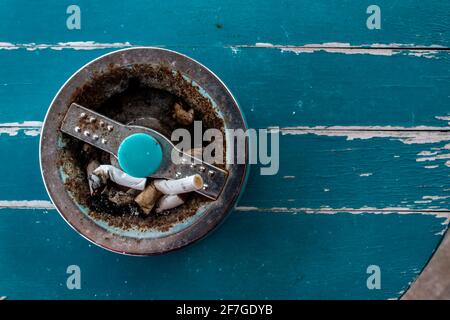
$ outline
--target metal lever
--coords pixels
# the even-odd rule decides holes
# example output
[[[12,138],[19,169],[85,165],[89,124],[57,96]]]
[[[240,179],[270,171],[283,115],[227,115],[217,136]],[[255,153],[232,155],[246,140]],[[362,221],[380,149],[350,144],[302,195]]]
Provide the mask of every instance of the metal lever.
[[[220,194],[225,184],[228,174],[226,171],[180,151],[173,145],[171,141],[157,131],[147,128],[139,126],[127,126],[77,104],[72,103],[62,123],[61,131],[91,145],[116,156],[117,158],[119,146],[125,138],[137,133],[144,133],[153,137],[160,144],[162,151],[162,160],[161,165],[157,171],[149,176],[153,178],[178,179],[195,174],[199,174],[203,178],[204,184],[203,189],[196,191],[199,193],[211,199],[216,200]],[[179,153],[182,160],[180,164],[174,164],[172,160],[171,155],[173,150]]]

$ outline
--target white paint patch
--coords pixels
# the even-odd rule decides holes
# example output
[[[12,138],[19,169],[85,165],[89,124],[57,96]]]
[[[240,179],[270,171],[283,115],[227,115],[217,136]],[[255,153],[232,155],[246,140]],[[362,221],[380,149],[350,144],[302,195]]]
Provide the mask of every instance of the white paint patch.
[[[264,212],[302,214],[327,214],[331,215],[340,213],[353,214],[357,215],[360,214],[377,214],[382,215],[389,214],[412,215],[410,214],[429,215],[439,218],[443,218],[447,219],[441,224],[448,225],[450,221],[450,211],[442,209],[432,210],[427,209],[421,210],[415,210],[405,207],[394,207],[378,208],[372,207],[350,208],[346,207],[338,208],[323,207],[318,209],[312,208],[293,208],[281,207],[261,208],[249,206],[239,206],[234,209],[240,212]]]
[[[438,151],[422,151],[417,154],[419,156],[430,156],[438,154]]]
[[[419,144],[436,143],[444,141],[450,141],[450,127],[437,127],[423,126],[409,127],[387,126],[316,126],[312,127],[302,126],[296,127],[286,127],[282,128],[272,127],[267,128],[270,130],[279,130],[282,135],[299,135],[312,134],[322,136],[328,136],[345,137],[349,140],[354,140],[359,139],[363,140],[375,138],[388,138],[400,141],[406,144]]]
[[[233,47],[231,49],[233,54],[236,54],[240,51],[239,48]]]
[[[49,201],[43,200],[0,200],[0,209],[10,208],[13,209],[55,209],[54,205]]]
[[[450,121],[450,116],[436,116],[435,119],[445,121]]]
[[[24,132],[25,135],[34,136],[40,135],[40,131],[43,123],[39,121],[25,121],[21,123],[17,122],[7,123],[0,123],[0,135],[5,134],[9,135],[10,136],[15,136],[20,132]]]
[[[428,166],[424,166],[424,168],[429,169],[434,169],[439,167],[439,165],[430,165]]]
[[[363,177],[367,177],[373,175],[373,173],[362,173],[358,176]]]
[[[441,160],[450,159],[450,154],[439,154],[439,155],[428,157],[417,158],[416,160],[417,162],[432,161]]]
[[[443,47],[434,45],[426,47],[417,48],[413,45],[392,43],[393,44],[376,44],[355,46],[348,43],[332,42],[317,44],[310,44],[295,46],[297,45],[280,45],[269,43],[258,42],[253,45],[243,45],[231,46],[232,51],[238,48],[266,48],[277,49],[283,52],[292,52],[296,54],[311,53],[321,51],[329,53],[352,54],[363,54],[383,56],[392,56],[398,54],[405,54],[411,56],[429,58],[435,58],[438,50]]]
[[[423,196],[422,199],[427,200],[435,201],[436,200],[441,200],[449,198],[450,196]]]
[[[279,128],[274,126],[268,128],[271,132],[279,131],[283,135],[293,135],[312,134],[324,136],[333,136],[346,137],[348,140],[380,138],[389,138],[394,140],[398,140],[406,144],[416,144],[435,143],[445,141],[450,141],[450,127],[440,127],[422,126],[410,127],[388,126],[318,126],[310,127],[304,126]],[[43,124],[41,121],[23,121],[25,122],[0,123],[0,134],[4,133],[13,136],[17,135],[19,131],[24,131],[25,135],[35,136],[39,135]],[[420,156],[429,156],[437,154],[438,152],[423,151],[418,154]],[[450,143],[439,149],[450,149]],[[394,158],[399,158],[399,155],[394,155]],[[284,176],[289,179],[292,176]]]
[[[0,42],[0,50],[10,50],[25,49],[29,51],[48,49],[57,50],[69,49],[80,50],[92,50],[101,49],[118,48],[116,49],[131,47],[132,45],[128,42],[102,43],[98,43],[94,41],[75,41],[73,42],[60,42],[56,44],[41,44],[31,43],[21,44],[17,44],[6,42]]]

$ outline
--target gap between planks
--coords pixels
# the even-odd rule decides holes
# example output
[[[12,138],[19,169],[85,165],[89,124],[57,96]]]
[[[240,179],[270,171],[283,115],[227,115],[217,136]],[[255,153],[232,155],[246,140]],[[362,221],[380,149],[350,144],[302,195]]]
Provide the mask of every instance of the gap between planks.
[[[374,44],[352,45],[350,43],[332,42],[317,44],[293,45],[281,45],[269,43],[260,42],[250,45],[241,45],[229,46],[235,54],[241,49],[263,48],[268,49],[276,49],[282,52],[289,52],[297,54],[312,53],[321,51],[329,53],[350,54],[361,54],[385,56],[391,56],[399,54],[418,57],[429,58],[437,58],[439,53],[448,52],[450,48],[437,45],[425,46],[410,44],[397,44],[399,43],[385,44],[376,43]]]
[[[348,132],[379,132],[392,133],[394,138],[396,132],[407,133],[425,133],[429,132],[434,133],[450,133],[450,126],[415,126],[411,127],[399,126],[324,126],[318,125],[316,126],[299,126],[285,127],[271,126],[262,129],[267,129],[271,131],[275,131],[279,130],[282,133],[290,134],[300,133],[311,133],[334,132],[339,132],[343,133]],[[43,125],[43,121],[24,121],[22,122],[16,122],[0,123],[0,134],[4,133],[11,135],[15,135],[20,131],[27,132],[31,130],[34,134],[41,129]],[[450,116],[446,115],[447,116],[436,116],[435,119],[445,121],[450,124]]]
[[[389,44],[379,44],[381,43],[369,44],[353,45],[349,43],[339,42],[329,42],[317,44],[289,45],[281,45],[262,42],[252,44],[204,45],[194,45],[190,46],[184,45],[172,45],[168,47],[189,47],[193,48],[220,47],[231,49],[233,53],[237,53],[240,49],[253,48],[277,49],[283,52],[292,52],[297,54],[304,53],[311,53],[321,51],[330,53],[353,54],[363,54],[389,56],[395,55],[401,53],[411,56],[430,58],[435,58],[437,53],[442,52],[449,51],[450,48],[437,45],[424,46],[422,45],[393,43]],[[68,42],[61,42],[50,44],[0,42],[0,50],[17,50],[22,49],[30,51],[49,49],[59,51],[65,49],[79,50],[120,49],[147,46],[159,47],[163,48],[169,46],[158,44],[132,44],[128,41],[122,42],[99,43],[94,41],[70,41]]]
[[[444,218],[448,219],[443,223],[447,225],[450,218],[450,210],[446,209],[412,209],[404,207],[395,207],[377,208],[373,207],[351,208],[344,207],[340,208],[332,208],[328,207],[316,208],[300,208],[278,207],[273,207],[267,208],[248,206],[237,206],[233,209],[238,212],[261,212],[284,213],[291,213],[295,214],[299,213],[312,214],[335,214],[339,213],[362,214],[414,214],[431,215],[440,218]],[[7,209],[52,210],[56,209],[52,202],[47,200],[0,200],[0,209]]]

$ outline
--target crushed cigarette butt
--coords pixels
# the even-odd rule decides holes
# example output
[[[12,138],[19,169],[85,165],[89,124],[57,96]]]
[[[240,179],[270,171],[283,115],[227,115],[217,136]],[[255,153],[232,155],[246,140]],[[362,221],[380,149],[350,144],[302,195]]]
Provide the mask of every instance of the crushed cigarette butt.
[[[136,198],[134,200],[140,207],[145,214],[149,214],[153,208],[158,199],[161,197],[162,193],[156,189],[154,183],[150,183],[142,192],[138,194]]]

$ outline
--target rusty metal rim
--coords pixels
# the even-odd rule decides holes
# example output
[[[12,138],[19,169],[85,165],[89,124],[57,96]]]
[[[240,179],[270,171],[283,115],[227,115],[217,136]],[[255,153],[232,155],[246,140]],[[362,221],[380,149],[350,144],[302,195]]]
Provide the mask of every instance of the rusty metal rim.
[[[152,47],[133,47],[119,50],[105,54],[89,62],[76,71],[60,88],[51,103],[45,117],[40,139],[39,157],[41,173],[46,190],[60,215],[72,228],[89,241],[107,250],[121,254],[138,256],[155,255],[179,249],[204,237],[219,225],[230,212],[244,186],[248,173],[248,164],[235,164],[229,166],[229,177],[220,199],[208,206],[207,212],[191,225],[176,233],[162,238],[152,239],[139,239],[113,234],[102,228],[82,213],[69,196],[67,192],[59,192],[65,188],[57,172],[54,157],[56,138],[55,130],[59,130],[59,122],[54,120],[59,118],[56,113],[61,110],[54,110],[59,106],[64,108],[64,101],[68,99],[68,93],[89,78],[89,72],[96,71],[97,65],[105,67],[117,56],[123,54],[138,55],[144,51],[153,55],[161,62],[165,59],[170,58],[177,62],[176,69],[185,74],[192,72],[199,77],[192,77],[215,101],[221,112],[231,114],[231,119],[229,123],[225,122],[225,128],[239,128],[246,129],[245,120],[236,100],[227,87],[211,70],[195,60],[177,52],[170,50]],[[248,138],[245,142],[245,157],[248,163]],[[188,69],[180,70],[179,66],[195,67],[199,70]],[[218,102],[217,97],[224,99]],[[207,80],[199,81],[202,77]]]

